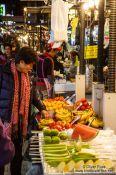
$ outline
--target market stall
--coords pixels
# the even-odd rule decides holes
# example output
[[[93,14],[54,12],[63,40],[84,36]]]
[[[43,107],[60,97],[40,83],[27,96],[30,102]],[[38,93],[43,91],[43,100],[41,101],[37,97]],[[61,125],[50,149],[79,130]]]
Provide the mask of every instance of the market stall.
[[[103,122],[101,119],[93,110],[90,103],[85,99],[81,99],[73,105],[69,105],[67,101],[62,97],[57,97],[53,99],[47,99],[43,101],[48,111],[50,111],[53,117],[49,119],[40,119],[38,123],[38,131],[32,131],[33,134],[31,138],[30,150],[30,154],[32,157],[32,163],[42,163],[43,168],[44,172],[44,175],[65,175],[92,174],[90,175],[97,174],[101,174],[101,175],[105,174],[109,175],[111,174],[115,174],[116,170],[116,136],[113,130],[107,129],[109,130],[103,130]]]

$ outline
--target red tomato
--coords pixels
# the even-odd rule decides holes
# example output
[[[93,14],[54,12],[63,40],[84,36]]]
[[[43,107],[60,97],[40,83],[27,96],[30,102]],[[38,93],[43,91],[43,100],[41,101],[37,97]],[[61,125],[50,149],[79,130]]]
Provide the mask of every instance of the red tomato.
[[[90,105],[86,108],[89,109],[91,108],[91,105]]]
[[[81,98],[80,100],[82,103],[87,101],[86,100],[85,98]]]
[[[64,99],[64,97],[60,97],[60,101],[63,101]]]
[[[53,122],[49,124],[49,127],[52,128],[56,125],[56,122]]]
[[[61,121],[57,121],[56,124],[56,125],[60,125],[62,128],[65,127],[65,123]]]
[[[86,108],[86,107],[82,105],[80,108],[80,110],[85,110]]]
[[[58,121],[57,120],[56,125],[59,124],[57,125],[62,125],[62,121]]]
[[[57,131],[62,131],[62,127],[59,125],[55,125],[54,128],[55,129],[59,130]]]
[[[73,126],[69,123],[66,123],[65,126],[66,129],[68,129],[72,127]]]
[[[89,103],[87,101],[82,104],[86,107],[90,106],[89,105]]]
[[[79,100],[76,104],[76,106],[79,106],[81,102]]]
[[[75,128],[75,124],[73,124],[72,127],[73,130]]]
[[[61,128],[65,128],[65,123],[62,122],[61,126],[63,127]]]
[[[62,130],[65,130],[65,127],[63,127]]]

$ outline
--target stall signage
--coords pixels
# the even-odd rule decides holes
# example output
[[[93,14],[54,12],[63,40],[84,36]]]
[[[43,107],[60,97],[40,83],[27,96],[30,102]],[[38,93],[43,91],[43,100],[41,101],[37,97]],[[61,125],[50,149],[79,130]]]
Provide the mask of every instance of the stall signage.
[[[4,4],[0,4],[0,16],[5,16],[5,5]]]
[[[96,59],[98,54],[98,46],[96,45],[92,46],[85,46],[84,53],[84,58],[87,59]]]

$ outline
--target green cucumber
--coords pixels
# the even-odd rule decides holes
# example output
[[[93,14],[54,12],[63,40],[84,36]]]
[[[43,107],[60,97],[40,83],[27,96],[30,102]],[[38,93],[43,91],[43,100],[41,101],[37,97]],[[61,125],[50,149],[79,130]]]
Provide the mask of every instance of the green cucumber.
[[[93,160],[94,161],[99,160],[97,158],[93,157],[87,157],[89,158],[85,157],[86,158],[82,157],[77,158],[79,157],[75,158],[72,159],[76,162],[83,160],[85,162],[89,160]]]
[[[45,157],[45,160],[48,161],[52,160],[53,162],[53,160],[56,161],[68,161],[70,158],[70,156],[66,156],[68,157]]]
[[[87,153],[81,153],[77,155],[76,154],[72,156],[72,159],[76,162],[80,160],[85,160],[83,161],[92,160],[97,160],[97,159],[94,155]]]
[[[44,148],[49,147],[59,147],[57,148],[62,147],[66,147],[66,145],[62,144],[44,144],[43,146]]]
[[[45,155],[44,153],[45,157],[62,157],[69,156],[69,154],[67,153],[61,154],[57,154],[45,153]]]
[[[51,160],[46,162],[48,163],[48,164],[53,167],[57,167],[61,161],[57,161]]]
[[[48,160],[47,162],[50,166],[55,167],[56,167],[62,162],[66,162],[66,163],[70,161],[71,159],[69,157],[68,159],[56,160]]]
[[[53,153],[58,154],[62,154],[67,152],[67,149],[62,149],[60,150],[44,150],[45,155],[47,153],[48,153],[55,154]]]
[[[78,153],[78,156],[86,156],[86,157],[90,156],[95,157],[95,155],[90,153]]]
[[[43,147],[44,152],[46,150],[56,150],[67,149],[66,146],[58,147],[54,147],[48,146],[50,147]]]
[[[81,148],[85,148],[89,149],[90,147],[90,145],[86,144],[81,146],[83,147]]]

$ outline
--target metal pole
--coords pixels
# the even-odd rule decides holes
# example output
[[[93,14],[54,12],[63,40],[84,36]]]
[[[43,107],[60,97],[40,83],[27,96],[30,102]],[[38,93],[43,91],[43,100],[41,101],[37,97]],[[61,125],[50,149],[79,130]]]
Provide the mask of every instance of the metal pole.
[[[84,52],[84,48],[85,34],[85,13],[82,5],[84,4],[81,4],[81,6],[80,11],[81,9],[80,14],[80,65],[79,72],[80,74],[84,74],[85,72],[85,67]]]
[[[109,1],[110,5],[110,11],[111,9],[110,19],[110,25],[109,23],[110,28],[109,43],[109,60],[108,65],[109,71],[109,75],[108,88],[109,92],[115,92],[115,67],[116,61],[115,63],[116,57],[116,0],[111,0]]]
[[[94,9],[91,9],[91,23],[92,23],[90,27],[90,45],[93,45],[93,34],[92,34],[94,27],[94,21],[93,23],[94,19]]]
[[[104,19],[105,21],[104,16],[104,0],[100,0],[99,3],[99,16],[98,31],[98,56],[97,71],[97,80],[99,83],[103,83],[103,58],[104,48],[103,50],[104,44]]]

